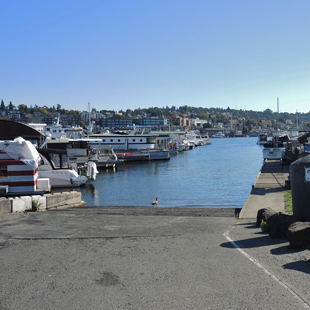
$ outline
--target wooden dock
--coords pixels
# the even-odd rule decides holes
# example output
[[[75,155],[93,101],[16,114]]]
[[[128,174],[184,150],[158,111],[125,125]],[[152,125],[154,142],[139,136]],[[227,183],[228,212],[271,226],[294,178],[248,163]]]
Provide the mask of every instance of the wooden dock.
[[[282,165],[280,160],[265,160],[261,169],[253,185],[253,188],[274,188],[285,187],[285,181],[288,177],[288,166],[284,166]]]

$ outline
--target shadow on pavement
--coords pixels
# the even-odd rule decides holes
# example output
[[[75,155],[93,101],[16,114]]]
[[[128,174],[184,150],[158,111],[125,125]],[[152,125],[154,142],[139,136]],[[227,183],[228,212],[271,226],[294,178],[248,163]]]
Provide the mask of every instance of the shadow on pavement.
[[[234,240],[235,243],[241,248],[254,248],[267,246],[280,244],[285,243],[287,243],[287,240],[283,239],[271,239],[268,234],[263,236],[258,236],[253,238],[249,238],[238,240]],[[221,244],[222,247],[230,248],[234,248],[234,245],[230,242],[226,242]]]
[[[285,269],[295,270],[300,272],[310,274],[310,261],[308,260],[306,261],[297,261],[285,264],[283,267]]]
[[[252,188],[251,193],[253,195],[265,195],[269,193],[273,193],[284,192],[285,190],[285,188],[283,187],[277,187],[275,188]]]

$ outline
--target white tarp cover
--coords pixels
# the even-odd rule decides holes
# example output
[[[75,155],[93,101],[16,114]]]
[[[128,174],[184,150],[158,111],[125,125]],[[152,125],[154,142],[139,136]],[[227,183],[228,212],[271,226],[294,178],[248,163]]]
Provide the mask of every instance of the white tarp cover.
[[[40,156],[33,144],[29,141],[24,140],[22,137],[17,137],[19,138],[16,138],[12,141],[0,141],[0,151],[5,152],[7,155],[16,160],[20,160],[30,167],[34,170],[38,168],[38,164],[40,159]]]

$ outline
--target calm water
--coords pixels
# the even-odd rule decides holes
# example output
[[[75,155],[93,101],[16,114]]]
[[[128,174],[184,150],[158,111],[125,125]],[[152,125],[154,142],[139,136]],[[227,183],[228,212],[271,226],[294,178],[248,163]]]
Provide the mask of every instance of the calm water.
[[[212,139],[212,145],[201,146],[189,151],[173,155],[169,161],[158,161],[120,164],[116,172],[101,170],[96,180],[80,188],[83,200],[88,202],[87,206],[151,206],[151,202],[158,196],[158,207],[184,207],[219,208],[242,207],[249,193],[263,162],[262,147],[256,144],[257,138],[225,138],[221,139]]]

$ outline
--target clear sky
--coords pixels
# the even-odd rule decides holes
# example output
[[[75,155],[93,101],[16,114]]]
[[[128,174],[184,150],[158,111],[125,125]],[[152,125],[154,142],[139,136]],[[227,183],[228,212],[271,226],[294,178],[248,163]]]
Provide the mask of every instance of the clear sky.
[[[64,109],[87,110],[89,102],[92,108],[118,111],[139,108],[175,106],[214,107],[261,111],[269,109],[277,112],[277,97],[279,97],[280,112],[310,112],[310,0],[111,0],[0,0],[0,98],[7,104],[11,101],[16,107],[20,104],[56,107],[59,103]]]

